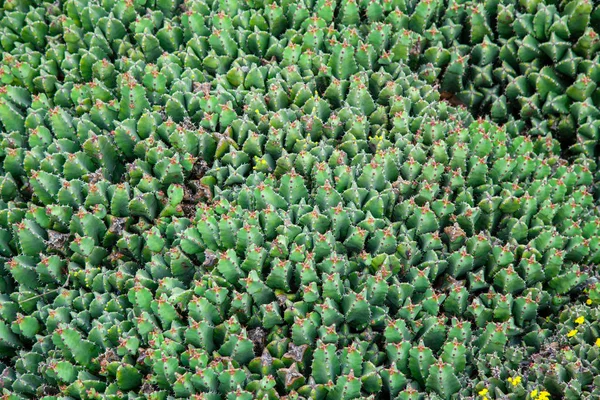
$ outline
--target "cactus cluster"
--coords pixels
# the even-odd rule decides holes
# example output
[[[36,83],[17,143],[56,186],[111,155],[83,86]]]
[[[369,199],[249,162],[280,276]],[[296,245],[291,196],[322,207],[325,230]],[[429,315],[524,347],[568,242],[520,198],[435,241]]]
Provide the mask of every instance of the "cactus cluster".
[[[430,82],[438,81],[442,90],[475,112],[489,114],[494,121],[518,125],[517,129],[544,136],[549,132],[561,140],[563,148],[573,155],[584,154],[598,157],[600,134],[598,130],[599,93],[596,89],[600,79],[600,3],[589,0],[482,0],[432,0],[428,1],[401,1],[396,11],[397,17],[390,15],[381,17],[384,23],[396,22],[407,34],[407,42],[412,43],[414,52],[404,55],[419,72],[420,76]]]
[[[594,44],[586,44],[599,13],[586,0],[549,6],[534,0],[509,5],[502,1],[374,0],[60,0],[53,3],[30,0],[5,0],[0,11],[0,181],[0,390],[5,399],[358,399],[594,399],[600,397],[600,284],[600,222],[595,95]],[[558,52],[578,60],[570,88],[554,84],[567,62],[547,66],[547,52],[527,44],[559,38],[573,46]],[[577,157],[563,158],[562,136],[550,114],[577,127],[581,145]],[[557,102],[571,111],[512,112],[515,103]],[[474,108],[492,106],[490,119],[453,103],[451,92]],[[517,67],[505,57],[514,47],[520,52]]]

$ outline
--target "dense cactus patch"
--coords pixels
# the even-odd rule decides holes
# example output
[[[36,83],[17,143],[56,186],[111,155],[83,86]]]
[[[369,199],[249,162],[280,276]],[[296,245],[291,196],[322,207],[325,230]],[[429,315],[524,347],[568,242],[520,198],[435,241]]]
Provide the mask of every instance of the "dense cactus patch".
[[[597,39],[600,9],[589,1],[555,2],[550,1],[324,0],[245,1],[229,0],[70,0],[54,2],[7,0],[0,12],[0,43],[3,53],[0,69],[0,258],[0,389],[6,399],[356,399],[595,399],[600,397],[600,287],[597,283],[600,254],[600,211],[598,207]]]
[[[595,89],[600,80],[600,59],[597,54],[600,47],[600,7],[590,0],[568,1],[447,1],[433,0],[420,2],[413,10],[407,1],[396,13],[400,28],[409,31],[407,41],[419,47],[419,51],[409,55],[410,62],[418,69],[420,76],[430,82],[438,81],[442,90],[453,94],[476,113],[489,113],[492,119],[498,122],[516,125],[516,129],[525,130],[536,135],[544,135],[551,132],[563,142],[563,146],[571,154],[598,155],[598,94]],[[391,18],[380,16],[377,21],[388,22]]]

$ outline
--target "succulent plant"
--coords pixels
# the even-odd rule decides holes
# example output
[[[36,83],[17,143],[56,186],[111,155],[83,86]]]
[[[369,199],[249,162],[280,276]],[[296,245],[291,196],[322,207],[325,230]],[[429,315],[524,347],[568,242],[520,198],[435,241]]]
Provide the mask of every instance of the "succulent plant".
[[[54,3],[8,0],[0,10],[0,136],[0,388],[5,398],[148,398],[292,398],[297,399],[412,398],[598,398],[600,220],[598,185],[596,107],[598,6],[588,2],[441,1],[285,0],[280,2],[179,0],[149,2],[68,0]]]

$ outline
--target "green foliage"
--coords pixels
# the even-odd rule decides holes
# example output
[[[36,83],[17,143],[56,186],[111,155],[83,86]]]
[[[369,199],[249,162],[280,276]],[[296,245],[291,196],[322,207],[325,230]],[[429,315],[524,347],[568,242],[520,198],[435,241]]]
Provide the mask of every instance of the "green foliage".
[[[5,398],[100,398],[321,399],[392,398],[396,399],[531,398],[533,389],[557,398],[575,399],[599,397],[600,234],[597,101],[600,7],[589,1],[554,2],[534,1],[303,0],[274,2],[225,0],[94,1],[71,0],[48,3],[8,0],[0,8],[0,265],[0,374]]]

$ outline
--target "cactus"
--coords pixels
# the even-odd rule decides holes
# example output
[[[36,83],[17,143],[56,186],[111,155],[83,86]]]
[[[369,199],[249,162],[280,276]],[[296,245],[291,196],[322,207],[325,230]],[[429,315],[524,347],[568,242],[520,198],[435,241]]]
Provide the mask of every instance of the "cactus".
[[[72,398],[292,398],[296,399],[533,397],[592,398],[600,396],[592,378],[597,374],[599,228],[598,201],[598,31],[600,7],[589,1],[405,1],[305,0],[276,2],[224,0],[161,0],[143,5],[122,0],[100,4],[76,0],[41,7],[33,2],[8,0],[0,13],[0,82],[0,373],[6,398],[52,398],[62,392]]]

